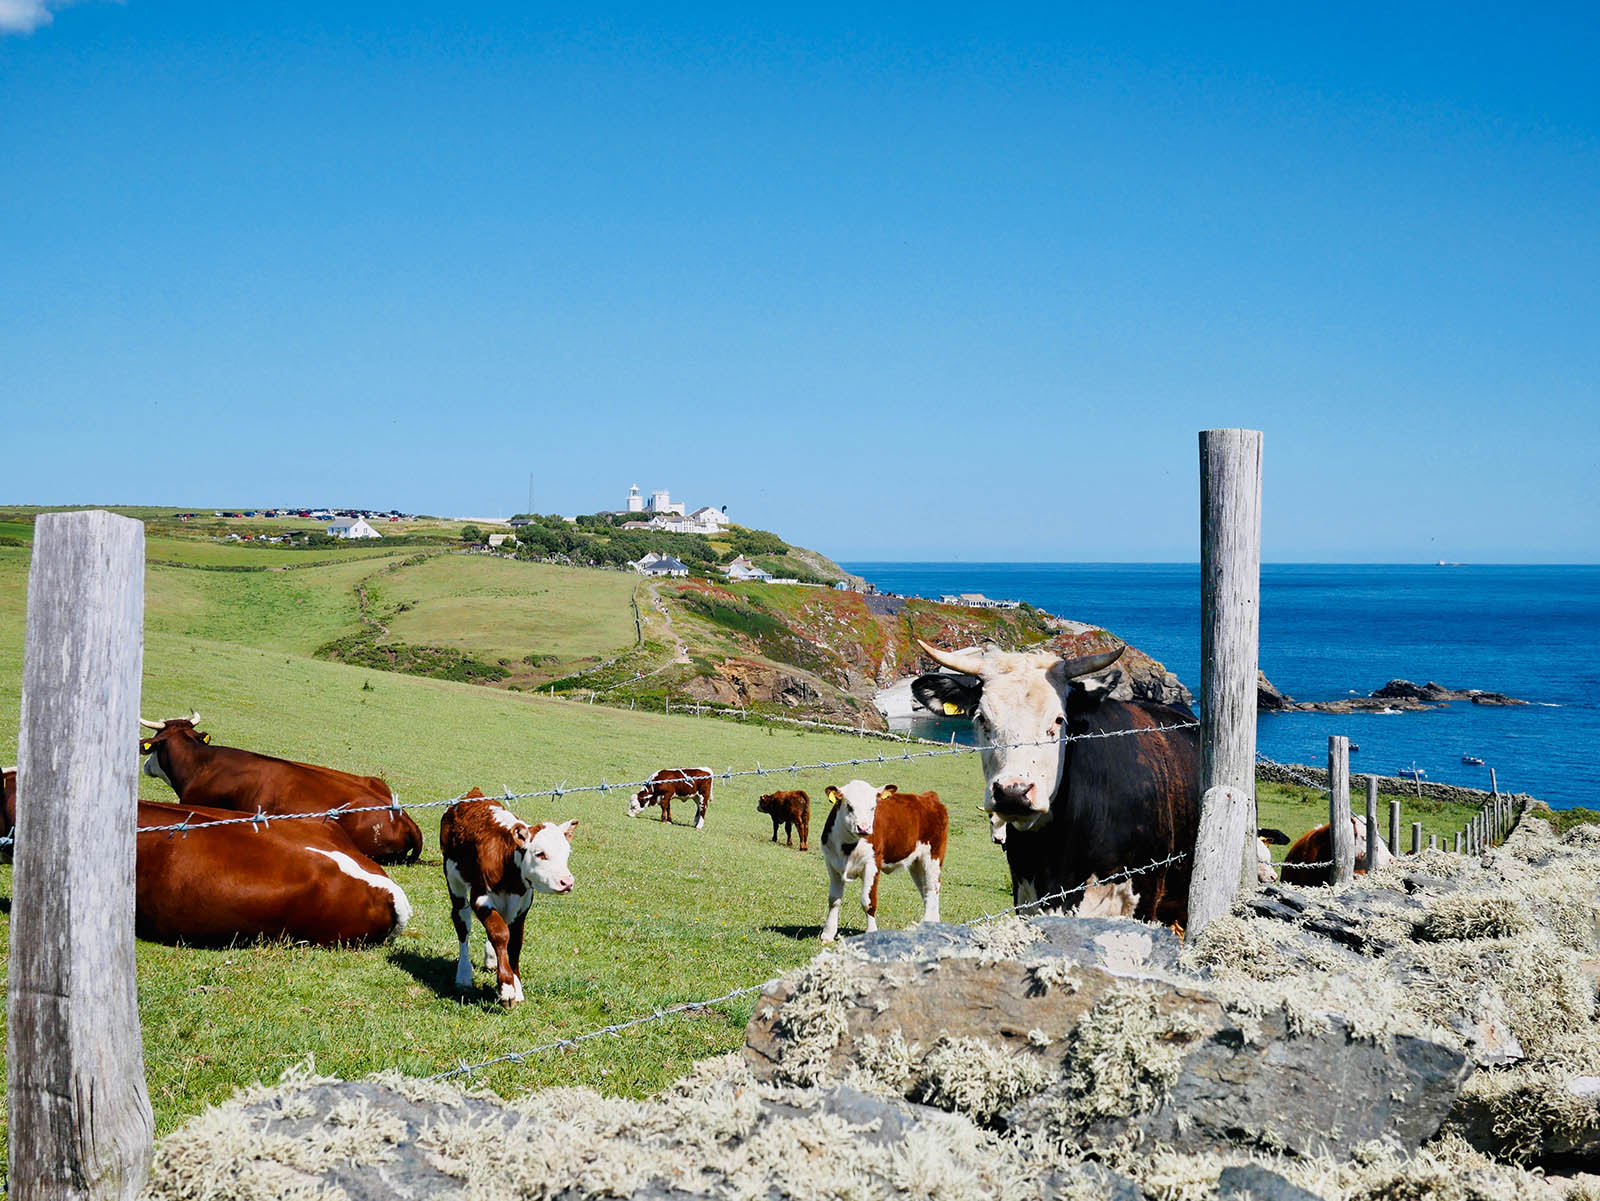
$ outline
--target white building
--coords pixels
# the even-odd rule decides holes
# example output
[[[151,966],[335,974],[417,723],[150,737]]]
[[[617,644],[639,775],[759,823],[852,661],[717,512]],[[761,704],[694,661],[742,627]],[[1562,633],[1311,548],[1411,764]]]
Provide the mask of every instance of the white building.
[[[731,582],[747,581],[752,580],[769,582],[772,578],[770,574],[756,565],[743,555],[739,555],[732,561],[721,568]]]
[[[327,524],[326,531],[330,536],[343,539],[373,539],[383,537],[363,517],[335,519]]]
[[[643,500],[638,484],[632,484],[629,489],[627,501],[627,511],[631,513],[643,511]]]
[[[689,572],[688,566],[675,558],[652,551],[648,553],[639,560],[631,564],[641,575],[654,576],[685,577]]]

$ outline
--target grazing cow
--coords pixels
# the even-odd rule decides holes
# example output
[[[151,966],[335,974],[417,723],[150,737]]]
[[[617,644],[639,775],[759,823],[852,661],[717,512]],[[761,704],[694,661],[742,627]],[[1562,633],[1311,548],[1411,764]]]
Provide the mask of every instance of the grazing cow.
[[[150,828],[239,817],[232,811],[140,801],[138,807],[135,932],[142,938],[221,946],[241,939],[282,937],[323,946],[387,941],[403,930],[413,910],[404,892],[335,825],[309,820],[206,827],[168,834]]]
[[[524,999],[519,970],[525,922],[534,892],[570,893],[575,882],[567,864],[576,818],[561,824],[542,822],[530,827],[497,800],[487,799],[476,787],[443,813],[440,834],[444,873],[451,900],[452,917],[460,943],[456,988],[467,991],[474,984],[469,944],[472,914],[476,913],[486,931],[484,967],[497,973],[499,1000],[508,1008]]]
[[[1326,885],[1334,882],[1333,853],[1331,827],[1326,823],[1305,832],[1290,848],[1286,855],[1279,874],[1283,883],[1301,886]],[[1369,869],[1366,840],[1366,822],[1364,817],[1351,817],[1355,855],[1355,872],[1365,874]],[[1372,866],[1380,867],[1395,858],[1380,834]]]
[[[1124,880],[1116,884],[1100,884],[1097,876],[1091,876],[1088,885],[1084,888],[1083,897],[1075,912],[1079,917],[1130,917],[1136,911],[1139,896],[1133,890],[1131,880]]]
[[[829,785],[825,795],[834,802],[825,823],[821,845],[829,874],[829,900],[820,940],[826,944],[836,937],[845,882],[859,878],[862,882],[861,904],[867,916],[867,931],[876,930],[878,885],[881,874],[907,868],[924,902],[923,921],[938,921],[941,877],[948,836],[948,815],[936,792],[901,794],[893,784],[880,789],[862,780],[852,780],[841,788]]]
[[[809,813],[810,806],[808,794],[801,790],[775,792],[761,796],[758,801],[757,810],[771,817],[773,824],[772,842],[776,842],[780,825],[786,830],[786,844],[792,846],[794,833],[797,828],[800,836],[800,851],[808,851]]]
[[[636,816],[651,805],[660,805],[662,823],[671,823],[670,805],[674,797],[696,797],[697,809],[695,829],[703,828],[707,810],[711,802],[713,773],[709,767],[663,769],[654,774],[637,793],[629,805],[628,816]]]
[[[1292,840],[1282,831],[1270,828],[1259,828],[1256,843],[1256,870],[1257,882],[1262,884],[1278,882],[1279,874],[1272,858],[1271,845],[1289,845]]]
[[[146,755],[145,774],[168,782],[183,804],[272,814],[324,812],[346,806],[354,808],[384,805],[385,809],[344,815],[337,820],[357,848],[377,862],[414,862],[421,853],[423,838],[416,821],[398,808],[397,798],[382,778],[359,776],[316,765],[288,761],[240,749],[211,745],[210,734],[195,729],[199,713],[157,723],[140,718],[140,724],[155,732],[140,741],[140,753]]]
[[[983,748],[984,809],[1007,822],[1005,846],[1016,905],[1026,904],[1084,884],[1093,875],[1107,876],[1182,854],[1182,860],[1137,876],[1140,898],[1137,917],[1184,924],[1199,812],[1199,730],[1156,730],[1195,721],[1188,708],[1110,699],[1105,689],[1080,680],[1110,667],[1123,648],[1067,659],[1053,652],[1005,653],[991,646],[981,651],[946,652],[923,643],[922,648],[937,662],[960,675],[928,674],[913,680],[913,695],[931,711],[970,713]]]

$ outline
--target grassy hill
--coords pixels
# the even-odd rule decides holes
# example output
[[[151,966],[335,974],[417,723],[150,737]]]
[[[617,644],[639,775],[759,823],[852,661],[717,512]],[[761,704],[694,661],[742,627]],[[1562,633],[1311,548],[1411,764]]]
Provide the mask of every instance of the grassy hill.
[[[1009,905],[1008,875],[978,805],[982,777],[972,755],[949,755],[896,763],[809,769],[719,781],[705,831],[627,817],[625,792],[585,792],[513,803],[530,820],[578,817],[573,896],[537,898],[524,957],[525,1005],[502,1012],[484,978],[464,1002],[452,989],[456,952],[436,841],[441,805],[413,809],[429,840],[422,862],[393,870],[417,910],[409,930],[393,946],[338,952],[275,943],[212,950],[139,944],[139,986],[149,1084],[160,1133],[250,1080],[270,1079],[311,1053],[321,1071],[353,1076],[389,1066],[424,1075],[761,981],[811,959],[827,888],[820,856],[774,845],[755,798],[777,786],[811,791],[814,833],[821,836],[824,785],[856,777],[941,793],[953,819],[942,906],[947,919],[965,920]],[[143,711],[153,718],[197,709],[217,742],[387,777],[407,805],[443,802],[476,785],[493,794],[638,780],[669,764],[748,769],[894,755],[901,749],[864,738],[595,704],[386,671],[315,657],[329,641],[370,632],[376,644],[437,645],[487,663],[509,658],[520,679],[619,652],[645,668],[660,658],[676,672],[674,637],[701,655],[754,656],[777,631],[741,615],[742,626],[694,611],[677,588],[640,601],[645,638],[634,646],[633,576],[466,555],[392,555],[353,562],[308,562],[291,570],[212,571],[212,566],[279,566],[284,553],[202,542],[189,547],[192,566],[148,568]],[[641,1096],[679,1075],[692,1060],[739,1046],[751,1006],[744,1000],[486,1073],[487,1083],[506,1094],[561,1083]],[[831,630],[828,655],[862,636],[861,665],[904,653],[900,635],[875,634],[841,593],[765,587],[727,593],[791,631]],[[0,545],[0,762],[15,762],[28,549]],[[1326,803],[1306,789],[1263,792],[1262,821],[1296,832],[1322,820]],[[894,875],[882,884],[882,924],[899,927],[920,912],[910,880]],[[1415,814],[1441,833],[1460,826],[1463,813]],[[187,541],[151,538],[153,556],[181,556]],[[165,784],[140,775],[142,797],[171,799]],[[860,910],[847,895],[844,927],[860,929]],[[11,896],[11,868],[0,866],[0,896]],[[8,906],[0,915],[0,948],[9,937]],[[819,663],[814,676],[858,668]],[[518,653],[554,656],[536,669]]]

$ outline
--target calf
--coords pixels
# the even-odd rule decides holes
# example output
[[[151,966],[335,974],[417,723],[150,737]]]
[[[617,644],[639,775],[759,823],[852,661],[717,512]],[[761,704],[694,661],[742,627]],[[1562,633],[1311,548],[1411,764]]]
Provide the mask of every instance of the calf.
[[[1279,881],[1279,873],[1273,861],[1271,849],[1271,845],[1289,845],[1292,840],[1284,832],[1271,828],[1259,828],[1255,851],[1257,883],[1265,884]]]
[[[354,845],[338,825],[311,820],[203,827],[176,834],[157,829],[182,823],[239,818],[236,812],[140,801],[137,806],[136,903],[135,929],[140,938],[205,945],[224,945],[250,938],[285,938],[326,946],[388,941],[406,925],[413,910],[403,890]]]
[[[875,931],[879,876],[884,872],[907,868],[924,902],[923,921],[938,921],[941,876],[948,838],[948,815],[936,792],[901,794],[893,784],[880,789],[862,780],[852,780],[841,788],[829,785],[825,795],[834,802],[824,825],[823,852],[829,875],[828,908],[819,938],[825,944],[836,938],[845,882],[859,878],[862,882],[861,904],[867,916],[867,931]]]
[[[651,805],[660,805],[662,822],[671,823],[670,806],[673,798],[694,796],[697,802],[696,829],[703,829],[706,813],[712,797],[712,772],[709,767],[663,769],[650,778],[638,792],[629,805],[628,816],[636,816]]]
[[[810,804],[808,794],[800,790],[776,792],[764,795],[758,799],[758,811],[769,816],[773,823],[772,841],[776,842],[780,825],[786,830],[786,844],[792,846],[794,833],[797,828],[800,835],[800,851],[808,851],[809,813]]]
[[[1295,841],[1285,856],[1279,875],[1283,883],[1301,886],[1332,884],[1334,877],[1331,826],[1323,824],[1308,831]],[[1366,822],[1364,818],[1351,816],[1356,871],[1364,874],[1371,867],[1381,866],[1394,858],[1382,837],[1378,836],[1375,854],[1369,858],[1367,853]]]
[[[475,788],[443,813],[440,834],[444,873],[452,904],[452,917],[460,945],[455,987],[465,991],[473,986],[473,971],[469,949],[470,920],[474,912],[485,926],[484,967],[497,973],[499,1001],[508,1008],[524,999],[519,970],[525,922],[534,892],[570,893],[575,880],[568,868],[570,844],[578,820],[529,826],[498,801],[486,798]]]

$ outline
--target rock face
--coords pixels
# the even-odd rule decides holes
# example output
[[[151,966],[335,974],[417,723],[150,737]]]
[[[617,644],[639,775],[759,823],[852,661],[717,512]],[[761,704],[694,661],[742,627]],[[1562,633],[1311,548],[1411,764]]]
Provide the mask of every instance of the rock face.
[[[1367,712],[1422,711],[1450,701],[1468,700],[1475,704],[1503,706],[1524,705],[1528,702],[1497,693],[1474,689],[1449,689],[1432,681],[1422,686],[1400,678],[1392,680],[1366,697],[1352,696],[1326,701],[1297,701],[1281,692],[1258,671],[1258,712],[1312,711],[1339,714]]]
[[[1498,693],[1475,689],[1452,689],[1431,681],[1421,686],[1405,679],[1394,679],[1371,694],[1372,698],[1394,700],[1411,700],[1431,705],[1454,700],[1470,700],[1475,703],[1497,705],[1522,705],[1528,702]]]
[[[1294,698],[1285,695],[1272,684],[1262,671],[1258,670],[1257,689],[1257,704],[1259,712],[1275,712],[1290,709],[1294,704]]]
[[[1421,1036],[1360,1030],[1358,1021],[1333,1013],[1303,1022],[1280,1006],[1263,1010],[1178,969],[1179,941],[1168,931],[1129,920],[1048,917],[975,930],[941,925],[867,936],[849,945],[844,959],[821,963],[765,993],[747,1034],[746,1056],[756,1076],[774,1083],[813,1084],[862,1072],[913,1100],[944,1100],[979,1121],[1104,1147],[1129,1134],[1187,1151],[1212,1151],[1242,1143],[1271,1146],[1298,1154],[1346,1156],[1352,1146],[1383,1137],[1411,1149],[1438,1131],[1470,1069],[1463,1052]]]

